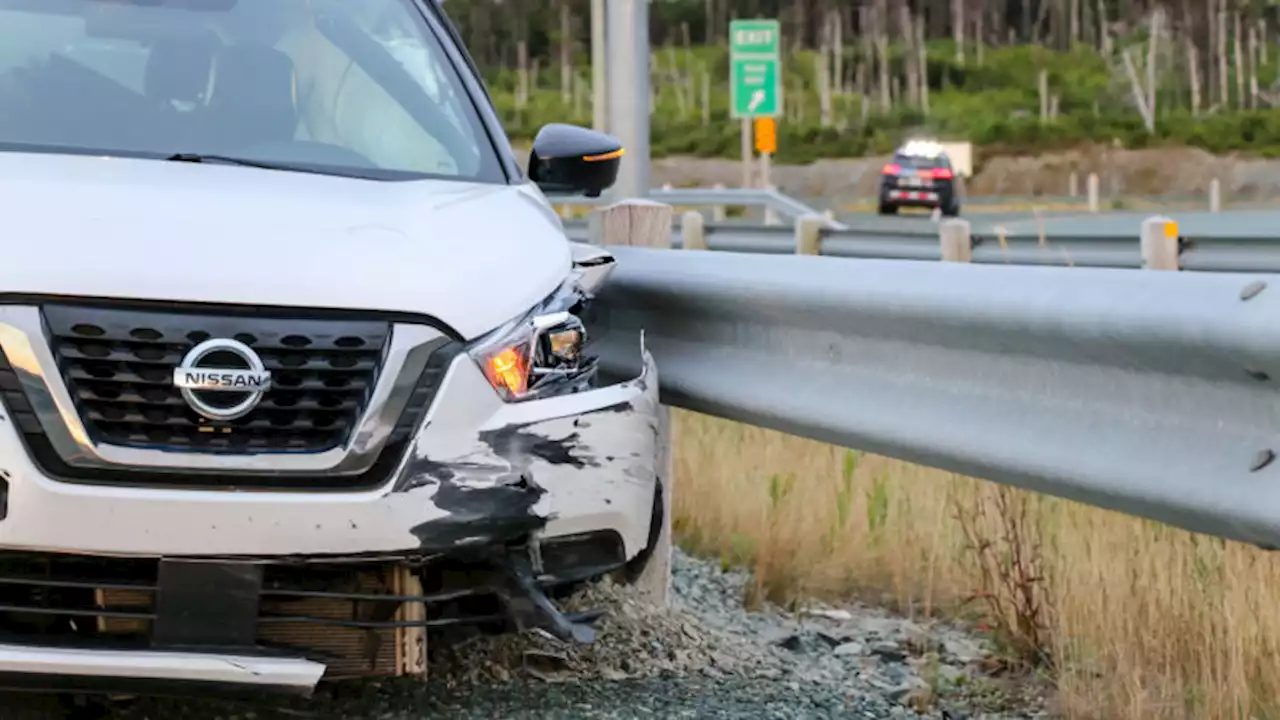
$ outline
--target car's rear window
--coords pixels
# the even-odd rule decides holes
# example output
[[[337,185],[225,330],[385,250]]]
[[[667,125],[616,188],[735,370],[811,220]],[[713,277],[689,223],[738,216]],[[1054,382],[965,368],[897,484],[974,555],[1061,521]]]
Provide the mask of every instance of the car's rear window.
[[[907,168],[925,169],[944,168],[949,167],[944,156],[938,156],[934,157],[897,154],[894,158],[894,163],[902,167]]]

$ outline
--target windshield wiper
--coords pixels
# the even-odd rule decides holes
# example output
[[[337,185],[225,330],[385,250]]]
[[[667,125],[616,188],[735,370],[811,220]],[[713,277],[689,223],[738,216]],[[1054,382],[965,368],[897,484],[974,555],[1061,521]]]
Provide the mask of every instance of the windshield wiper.
[[[222,164],[263,169],[298,172],[327,175],[336,175],[336,173],[293,164],[247,159],[215,154],[194,153],[180,152],[163,158],[167,161],[203,164]]]

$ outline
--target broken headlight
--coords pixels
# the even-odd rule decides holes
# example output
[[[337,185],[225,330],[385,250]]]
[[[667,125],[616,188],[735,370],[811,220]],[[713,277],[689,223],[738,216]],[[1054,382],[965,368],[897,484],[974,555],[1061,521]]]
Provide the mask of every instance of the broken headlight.
[[[528,313],[496,330],[476,343],[469,351],[491,385],[506,401],[519,401],[579,391],[590,387],[595,377],[598,362],[584,354],[586,335],[583,323],[578,314],[588,298],[571,281]]]

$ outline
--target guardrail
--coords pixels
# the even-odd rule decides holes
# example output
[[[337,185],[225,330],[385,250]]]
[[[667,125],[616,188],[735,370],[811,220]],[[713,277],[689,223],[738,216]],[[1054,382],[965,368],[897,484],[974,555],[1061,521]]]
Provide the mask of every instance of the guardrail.
[[[1113,268],[1142,268],[1141,226],[1135,226],[1133,235],[1012,235],[989,232],[974,235],[969,222],[963,219],[947,219],[938,224],[922,223],[921,229],[891,229],[831,228],[823,217],[801,216],[792,227],[776,227],[738,223],[706,223],[698,212],[689,212],[680,216],[671,238],[673,248],[779,255],[790,254],[815,254],[848,258],[936,261],[943,259],[944,238],[952,232],[957,246],[967,246],[969,262],[981,264],[1038,265]],[[1195,271],[1238,272],[1280,272],[1280,230],[1275,237],[1207,236],[1186,236],[1176,233],[1165,240],[1175,247],[1176,269]],[[591,238],[585,222],[566,220],[563,225],[570,239],[585,242]],[[1159,234],[1170,220],[1156,215],[1143,223],[1155,223]]]
[[[834,229],[845,229],[845,224],[836,221],[832,213],[821,213],[803,202],[772,189],[730,188],[719,187],[709,188],[677,188],[667,186],[649,191],[648,199],[678,207],[709,207],[715,209],[715,218],[723,221],[724,207],[759,207],[766,211],[766,227],[779,227],[776,223],[769,221],[769,215],[776,215],[793,223],[803,217],[820,216],[825,226]],[[603,207],[611,202],[606,198],[590,198],[579,195],[558,195],[551,198],[552,204],[563,207]],[[584,237],[589,231],[587,221],[565,220],[566,228],[572,228],[573,236]]]
[[[1280,548],[1280,390],[1280,276],[911,262],[662,250],[611,246],[619,264],[596,303],[602,330],[594,344],[611,370],[628,370],[638,329],[657,361],[664,403],[1042,492],[1272,549]],[[614,243],[638,244],[628,229],[669,226],[669,207],[663,223],[609,222]],[[660,237],[639,244],[662,245],[668,238]]]

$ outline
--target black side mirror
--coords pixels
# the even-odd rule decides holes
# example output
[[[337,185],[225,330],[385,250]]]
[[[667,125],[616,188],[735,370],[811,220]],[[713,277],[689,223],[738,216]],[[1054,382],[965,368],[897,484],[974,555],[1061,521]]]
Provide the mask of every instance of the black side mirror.
[[[588,197],[597,197],[615,183],[624,151],[619,140],[612,136],[581,127],[558,123],[545,125],[535,137],[529,161],[528,173],[530,180],[538,185],[544,192],[570,194],[580,193]]]

